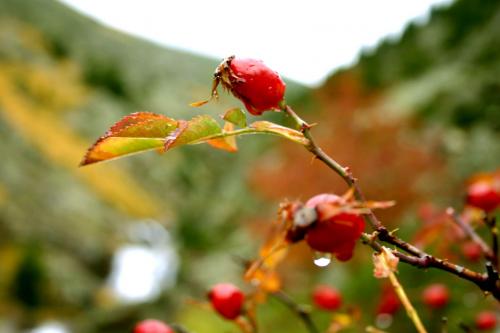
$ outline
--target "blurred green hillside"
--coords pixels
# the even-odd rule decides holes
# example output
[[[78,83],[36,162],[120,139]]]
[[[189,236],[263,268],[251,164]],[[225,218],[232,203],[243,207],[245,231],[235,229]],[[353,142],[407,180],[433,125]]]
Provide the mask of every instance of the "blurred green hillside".
[[[207,282],[214,282],[215,276],[204,274],[204,262],[211,264],[223,253],[234,252],[235,245],[248,237],[240,224],[255,214],[259,199],[252,194],[245,182],[250,166],[247,162],[266,148],[272,140],[265,138],[242,142],[240,154],[230,154],[201,147],[190,147],[171,152],[165,157],[154,153],[88,168],[78,168],[78,164],[88,146],[119,118],[134,111],[145,110],[165,114],[175,118],[189,119],[200,112],[187,104],[209,96],[213,71],[219,61],[163,48],[102,26],[55,1],[45,0],[26,1],[0,0],[0,149],[4,160],[0,166],[0,259],[0,318],[13,318],[22,327],[30,327],[35,321],[60,315],[71,316],[88,331],[97,331],[96,326],[107,325],[126,317],[127,327],[142,310],[133,310],[103,317],[98,310],[111,306],[102,284],[109,271],[110,258],[115,249],[127,240],[127,227],[135,222],[154,219],[168,228],[182,257],[180,284],[203,292]],[[201,111],[217,115],[237,102],[223,96],[221,103],[212,103]],[[309,92],[302,86],[288,81],[288,99],[300,99]],[[16,286],[18,278],[27,274],[23,283],[32,287],[25,298]],[[219,265],[238,272],[229,255]],[[167,309],[171,295],[158,300]]]
[[[18,332],[50,318],[67,322],[74,332],[124,332],[140,318],[153,317],[183,322],[195,332],[208,333],[236,330],[209,312],[186,304],[184,296],[203,298],[207,286],[220,280],[241,282],[234,256],[252,257],[282,198],[303,199],[320,192],[345,191],[345,185],[296,146],[266,137],[243,138],[239,142],[240,152],[232,154],[201,146],[184,147],[164,155],[149,153],[84,168],[77,167],[87,147],[120,117],[140,109],[186,119],[200,113],[217,114],[240,103],[223,93],[220,101],[195,110],[187,105],[208,96],[211,85],[211,74],[219,61],[167,49],[104,27],[53,0],[0,0],[0,156],[0,256],[0,332]],[[448,7],[434,8],[428,22],[410,24],[400,38],[389,38],[373,49],[364,51],[356,65],[335,72],[322,87],[312,90],[287,81],[287,101],[310,122],[320,123],[313,131],[323,146],[344,164],[350,165],[371,199],[397,199],[398,205],[380,216],[409,240],[422,225],[417,213],[420,205],[429,202],[461,208],[464,181],[476,172],[500,167],[500,0],[457,0]],[[182,261],[176,287],[148,304],[124,305],[116,301],[105,286],[113,253],[122,245],[130,242],[130,226],[154,219],[169,231]],[[353,333],[374,322],[373,311],[380,293],[379,283],[372,278],[369,252],[359,246],[356,261],[320,270],[312,265],[310,251],[299,247],[285,270],[286,282],[293,296],[307,303],[311,285],[318,282],[335,284],[343,291],[347,304],[357,304],[364,314]],[[473,310],[491,306],[477,296],[474,287],[438,272],[419,275],[409,266],[400,269],[403,283],[408,283],[410,296],[418,296],[421,287],[434,280],[449,283],[456,298],[449,309],[452,320],[470,320]],[[262,332],[303,332],[303,327],[279,304],[272,301],[262,309]],[[423,246],[452,255],[453,246],[438,233]],[[407,332],[410,326],[401,312],[389,332]],[[417,299],[417,306],[426,321],[438,322],[437,315],[423,310]],[[270,114],[265,117],[277,122],[286,122],[282,114]],[[325,325],[329,316],[320,313],[316,319]]]

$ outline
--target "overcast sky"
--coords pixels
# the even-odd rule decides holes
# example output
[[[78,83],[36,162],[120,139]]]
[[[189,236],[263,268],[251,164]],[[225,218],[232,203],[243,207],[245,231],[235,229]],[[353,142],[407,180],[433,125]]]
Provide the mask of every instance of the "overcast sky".
[[[262,0],[241,1],[237,0],[182,0],[178,1],[156,0],[60,0],[107,25],[150,40],[165,46],[177,48],[221,59],[232,54],[260,59],[283,75],[309,85],[319,84],[333,69],[354,62],[363,47],[373,47],[382,37],[398,35],[410,20],[425,21],[431,7],[450,2],[450,0],[309,0],[282,1]]]

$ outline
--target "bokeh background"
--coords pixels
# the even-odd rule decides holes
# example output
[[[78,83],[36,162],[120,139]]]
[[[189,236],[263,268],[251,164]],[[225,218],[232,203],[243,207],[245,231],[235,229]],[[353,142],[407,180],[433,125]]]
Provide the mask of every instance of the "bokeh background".
[[[346,189],[340,179],[297,146],[271,137],[246,137],[239,140],[240,151],[234,155],[201,145],[176,149],[165,155],[151,153],[84,168],[76,167],[88,146],[119,118],[134,111],[146,110],[186,119],[200,112],[216,115],[239,102],[226,95],[220,101],[194,111],[187,103],[207,97],[213,70],[219,61],[159,46],[103,26],[56,1],[0,0],[0,245],[0,332],[50,333],[91,332],[129,332],[136,321],[149,317],[183,324],[195,333],[236,332],[237,328],[189,299],[203,300],[207,289],[216,282],[232,282],[248,290],[241,278],[241,268],[236,258],[254,258],[282,199],[304,200],[320,192],[343,193]],[[370,199],[398,201],[396,206],[379,214],[385,223],[429,251],[481,270],[481,263],[468,263],[460,253],[454,230],[441,213],[448,206],[462,209],[466,180],[476,172],[496,170],[500,164],[500,2],[492,0],[457,0],[432,9],[428,21],[408,24],[401,36],[384,39],[377,47],[362,51],[356,64],[334,71],[322,85],[313,88],[288,80],[287,100],[305,119],[320,124],[313,131],[324,148],[342,163],[351,167]],[[313,265],[313,254],[304,246],[296,245],[281,269],[285,290],[299,302],[310,303],[310,294],[316,283],[330,284],[342,291],[347,307],[359,309],[361,316],[347,331],[360,332],[377,322],[376,309],[384,289],[383,282],[373,278],[369,250],[359,245],[354,259],[347,264],[334,262],[324,269]],[[479,309],[497,309],[494,301],[484,297],[474,286],[439,271],[424,272],[401,265],[399,274],[430,332],[438,332],[442,315],[449,317],[449,332],[458,331],[458,322],[470,323]],[[304,332],[302,325],[281,303],[271,300],[260,308],[261,332]],[[452,291],[451,304],[440,313],[426,309],[420,302],[421,289],[434,282],[446,283]],[[413,328],[401,310],[393,319],[388,332],[410,332]],[[316,311],[312,317],[325,329],[330,315]],[[285,116],[275,113],[264,117],[285,124]]]

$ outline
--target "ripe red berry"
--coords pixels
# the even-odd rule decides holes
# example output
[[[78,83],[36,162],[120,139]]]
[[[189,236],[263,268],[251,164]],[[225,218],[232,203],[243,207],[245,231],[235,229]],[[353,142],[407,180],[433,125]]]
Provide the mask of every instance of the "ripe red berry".
[[[167,325],[160,321],[151,319],[150,319],[139,322],[135,327],[133,333],[175,333],[174,330]]]
[[[318,214],[318,221],[310,227],[305,236],[305,240],[311,248],[317,251],[331,253],[340,261],[347,261],[352,257],[355,243],[360,237],[364,229],[365,224],[363,219],[360,215],[341,211],[337,212],[335,205],[342,203],[344,199],[332,194],[321,194],[310,199],[306,204],[307,207],[315,208]]]
[[[462,252],[465,258],[472,262],[476,262],[480,260],[482,256],[482,250],[478,243],[472,241],[468,241],[462,245]]]
[[[422,298],[424,303],[428,306],[434,309],[444,308],[449,302],[449,293],[448,289],[445,285],[441,284],[432,284],[426,288],[423,292]]]
[[[491,212],[500,205],[500,176],[497,174],[486,174],[479,176],[474,180],[470,183],[467,192],[467,203],[472,206],[479,208],[487,212]]]
[[[342,304],[342,297],[339,291],[329,286],[321,285],[316,287],[313,293],[313,299],[314,303],[318,308],[329,311],[333,311],[339,308]]]
[[[241,314],[245,297],[243,293],[240,289],[233,285],[228,283],[222,283],[214,286],[209,292],[208,296],[213,307],[221,316],[229,320],[234,320]]]
[[[253,59],[241,59],[233,57],[228,58],[221,63],[217,69],[215,75],[217,82],[219,81],[239,99],[243,102],[248,112],[254,115],[260,115],[267,110],[280,110],[280,103],[284,97],[286,85],[277,72],[274,71],[265,65],[262,61]]]
[[[491,311],[484,311],[479,313],[476,317],[475,321],[477,329],[482,330],[489,330],[495,328],[497,324],[497,314]]]
[[[379,303],[377,307],[377,314],[388,314],[393,315],[401,308],[401,303],[398,297],[393,288],[389,284],[383,288],[381,297]]]

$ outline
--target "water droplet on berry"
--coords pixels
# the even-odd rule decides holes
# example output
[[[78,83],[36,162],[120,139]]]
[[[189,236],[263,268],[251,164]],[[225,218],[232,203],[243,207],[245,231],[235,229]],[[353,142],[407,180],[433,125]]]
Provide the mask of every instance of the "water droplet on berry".
[[[315,253],[313,261],[316,266],[321,267],[326,267],[331,263],[332,259],[332,257],[330,253],[316,252]]]

